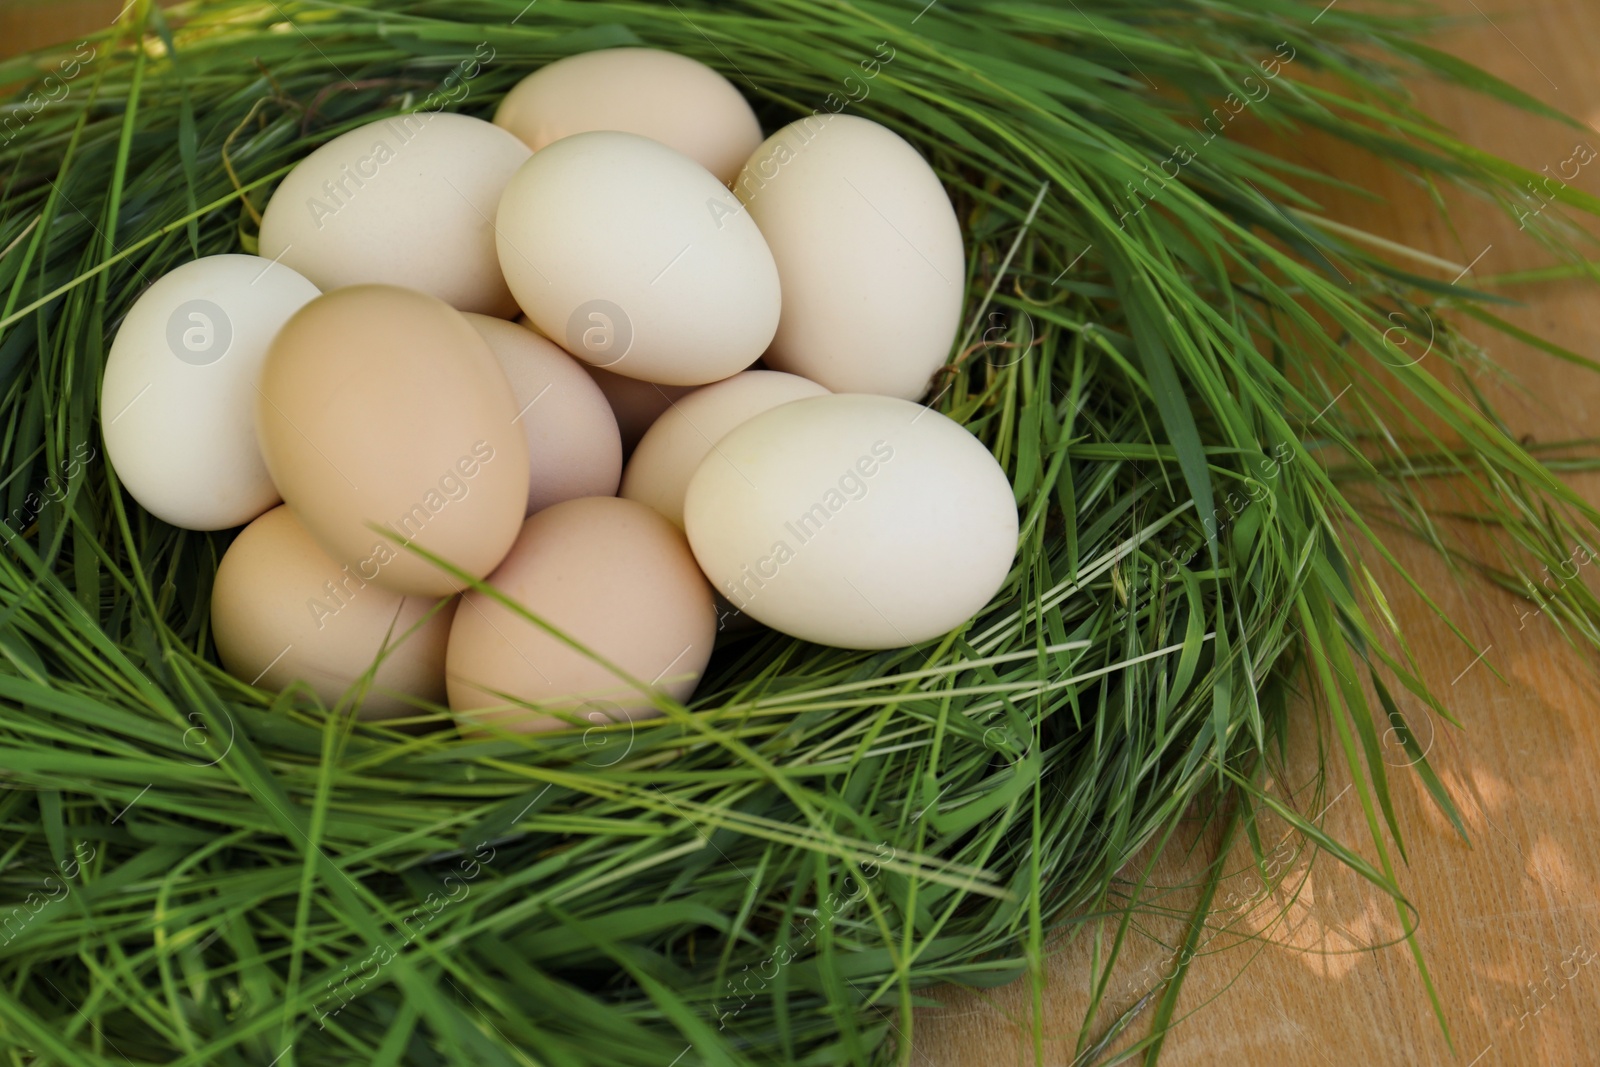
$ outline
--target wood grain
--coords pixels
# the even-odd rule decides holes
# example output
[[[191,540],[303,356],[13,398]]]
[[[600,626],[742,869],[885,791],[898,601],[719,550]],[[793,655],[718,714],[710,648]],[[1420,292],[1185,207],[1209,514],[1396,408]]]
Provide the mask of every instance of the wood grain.
[[[1469,1066],[1600,1063],[1600,873],[1595,816],[1600,810],[1600,694],[1593,653],[1573,650],[1554,627],[1513,596],[1458,582],[1425,547],[1400,543],[1399,555],[1476,644],[1462,645],[1419,601],[1387,583],[1427,679],[1447,698],[1463,729],[1430,719],[1416,731],[1466,820],[1472,844],[1462,843],[1409,775],[1398,771],[1396,799],[1411,859],[1400,880],[1421,919],[1418,940],[1437,984],[1454,1047],[1440,1031],[1408,950],[1393,943],[1402,927],[1391,902],[1332,861],[1312,858],[1297,838],[1264,825],[1264,840],[1286,878],[1279,893],[1265,894],[1241,853],[1233,858],[1206,940],[1193,965],[1164,1052],[1164,1064],[1465,1064]],[[1442,221],[1424,192],[1396,173],[1329,144],[1306,140],[1277,146],[1376,195],[1324,197],[1336,218],[1467,266],[1468,279],[1546,266],[1550,259],[1516,224],[1457,197],[1453,229]],[[1512,13],[1454,0],[1462,24],[1433,42],[1589,123],[1600,116],[1600,76],[1588,44],[1600,38],[1600,7],[1580,0],[1540,0]],[[940,1007],[918,1012],[909,1059],[927,1067],[1032,1063],[1031,994],[1022,983],[987,993],[939,990]],[[1521,394],[1483,380],[1515,433],[1545,438],[1596,434],[1600,379],[1469,328],[1491,358],[1527,386]],[[1161,908],[1139,924],[1106,1001],[1112,1012],[1130,1006],[1169,969],[1209,840],[1188,861],[1174,848],[1155,863],[1152,898]],[[1557,166],[1584,137],[1459,92],[1421,83],[1415,87],[1423,107],[1471,142],[1534,169]],[[1043,1000],[1044,1064],[1072,1063],[1088,994],[1090,926],[1052,948]],[[1519,290],[1511,320],[1586,355],[1600,351],[1600,297],[1592,284],[1566,283]],[[1326,810],[1325,827],[1339,839],[1359,844],[1369,836],[1360,806],[1337,769],[1322,796],[1308,793],[1324,738],[1312,709],[1305,707],[1290,758],[1293,803],[1304,813]],[[40,5],[0,4],[0,55],[68,40],[105,24],[121,4],[81,0]],[[1600,166],[1590,166],[1571,184],[1600,195]],[[1600,478],[1576,483],[1600,502]]]
[[[0,2],[0,59],[35,48],[78,41],[85,35],[105,28],[122,8],[122,4],[105,0],[56,0],[48,2]]]
[[[1427,679],[1461,721],[1461,730],[1433,718],[1415,731],[1467,822],[1470,846],[1446,823],[1411,775],[1395,771],[1396,801],[1411,861],[1399,881],[1421,917],[1418,940],[1440,994],[1454,1049],[1440,1030],[1408,949],[1393,943],[1402,927],[1391,901],[1329,858],[1310,859],[1297,837],[1264,830],[1263,839],[1285,873],[1283,890],[1267,896],[1243,849],[1236,850],[1163,1050],[1162,1064],[1468,1064],[1472,1067],[1600,1063],[1600,872],[1595,815],[1600,808],[1600,693],[1593,651],[1575,651],[1527,600],[1456,580],[1426,547],[1402,542],[1398,555],[1476,645],[1464,646],[1415,598],[1386,583]],[[1376,195],[1373,199],[1315,191],[1337,219],[1467,266],[1471,279],[1547,266],[1552,260],[1517,224],[1464,197],[1450,198],[1455,230],[1441,220],[1425,191],[1397,173],[1328,143],[1307,139],[1274,147]],[[1588,44],[1600,36],[1600,6],[1542,0],[1511,13],[1459,0],[1445,6],[1463,22],[1434,43],[1588,123],[1600,116],[1600,76]],[[913,1062],[932,1067],[1033,1063],[1029,990],[1022,983],[986,994],[954,991],[916,1019]],[[1494,362],[1521,381],[1525,393],[1495,387],[1490,372],[1479,377],[1515,434],[1547,439],[1596,434],[1600,378],[1469,327]],[[1470,143],[1553,174],[1591,134],[1562,128],[1438,85],[1416,84],[1421,106]],[[1172,847],[1152,875],[1156,902],[1172,916],[1142,922],[1106,1000],[1112,1013],[1130,1007],[1170,969],[1210,840],[1188,862]],[[1072,1064],[1088,996],[1092,926],[1054,946],[1043,1000],[1044,1064]],[[1592,282],[1518,288],[1510,320],[1587,356],[1600,350],[1600,296]],[[1325,828],[1341,841],[1359,844],[1371,838],[1347,774],[1335,769],[1324,796],[1299,795],[1295,807],[1306,814],[1326,808]],[[1318,727],[1311,707],[1302,707],[1289,781],[1310,782],[1318,762]],[[1600,194],[1600,166],[1590,164],[1570,184]],[[1588,499],[1600,501],[1600,478],[1575,481]],[[1409,762],[1397,747],[1389,763]]]

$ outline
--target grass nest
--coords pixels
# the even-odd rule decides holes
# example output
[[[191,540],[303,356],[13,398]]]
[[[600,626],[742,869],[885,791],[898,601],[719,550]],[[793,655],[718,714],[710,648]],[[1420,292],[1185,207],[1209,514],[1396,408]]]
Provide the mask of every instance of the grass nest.
[[[1419,41],[1428,24],[1408,7],[1369,13],[1295,0],[1080,0],[1071,4],[790,0],[642,3],[500,0],[219,0],[163,10],[140,0],[87,40],[0,64],[0,85],[26,83],[0,117],[0,452],[6,513],[0,568],[0,1044],[14,1063],[228,1065],[873,1063],[910,1056],[915,1008],[938,983],[1040,982],[1052,940],[1095,916],[1114,920],[1092,1014],[1140,898],[1116,873],[1192,809],[1247,834],[1269,808],[1387,892],[1412,929],[1391,859],[1401,845],[1380,748],[1401,704],[1448,714],[1417,676],[1364,559],[1404,582],[1383,538],[1420,534],[1460,567],[1514,589],[1594,537],[1597,515],[1557,477],[1591,452],[1533,453],[1507,436],[1484,399],[1448,388],[1485,358],[1451,329],[1441,307],[1499,327],[1486,294],[1424,278],[1403,249],[1325,220],[1309,190],[1330,182],[1238,138],[1244,124],[1327,135],[1512,214],[1529,173],[1463,146],[1407,103],[1401,76],[1434,74],[1558,122],[1570,120]],[[385,114],[444,108],[483,116],[530,69],[573,52],[635,43],[706,61],[746,92],[769,130],[804,114],[848,110],[892,127],[924,152],[948,187],[968,240],[966,331],[929,400],[986,441],[1014,482],[1023,535],[1009,582],[971,625],[929,645],[871,654],[819,648],[764,631],[727,635],[695,699],[652,721],[509,740],[461,739],[443,708],[420,708],[408,728],[359,723],[302,691],[263,693],[219,670],[208,633],[208,591],[229,535],[179,532],[126,498],[102,454],[96,399],[108,341],[138,292],[173,266],[202,255],[254,249],[260,211],[276,180],[322,141]],[[1321,722],[1350,766],[1375,844],[1368,862],[1266,793],[1286,731]],[[1438,477],[1496,548],[1472,557],[1429,517],[1426,482]],[[1600,606],[1580,582],[1540,595],[1574,640],[1599,641]],[[1556,255],[1573,259],[1582,233],[1552,210],[1531,227]],[[1157,1053],[1184,976],[1180,966],[1159,987],[1145,1053]],[[1454,814],[1421,751],[1409,769]],[[1554,195],[1580,212],[1600,205],[1566,186]],[[1290,714],[1295,690],[1309,693],[1320,715]],[[1101,1051],[1088,1019],[1077,1057]]]

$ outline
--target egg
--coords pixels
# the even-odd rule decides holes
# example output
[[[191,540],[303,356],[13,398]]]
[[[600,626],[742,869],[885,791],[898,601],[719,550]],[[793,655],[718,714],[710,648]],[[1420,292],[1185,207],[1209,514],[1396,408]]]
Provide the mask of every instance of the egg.
[[[583,362],[584,367],[602,391],[611,407],[621,434],[625,455],[632,452],[649,427],[678,399],[693,391],[698,387],[663,385],[622,376]]]
[[[461,310],[511,318],[517,309],[499,269],[492,222],[502,190],[532,152],[516,136],[483,120],[444,112],[416,112],[370,123],[336,137],[307,156],[279,183],[262,216],[259,253],[299,271],[324,290],[366,283],[392,284],[432,294]]]
[[[262,453],[284,500],[316,540],[341,565],[361,566],[388,550],[397,557],[382,566],[373,582],[401,594],[438,596],[456,592],[460,583],[449,573],[404,547],[414,544],[479,579],[493,571],[517,536],[529,492],[529,455],[511,386],[488,344],[465,317],[437,298],[395,286],[347,287],[316,298],[289,319],[271,345],[262,374],[256,417]]]
[[[790,401],[828,394],[828,390],[804,378],[776,371],[756,370],[741,373],[699,389],[674,403],[647,431],[627,465],[621,484],[621,496],[650,506],[681,528],[683,524],[683,501],[688,482],[702,462],[725,462],[717,451],[717,442],[727,433],[751,417]]]
[[[1003,470],[981,442],[953,420],[909,401],[876,395],[840,394],[793,401],[756,416],[727,433],[691,478],[684,507],[687,536],[703,571],[734,606],[766,625],[805,640],[847,648],[880,649],[926,642],[962,625],[982,609],[1004,584],[1015,552],[1019,525],[1012,489]]]
[[[253,521],[227,548],[216,574],[211,599],[211,625],[219,656],[227,672],[246,683],[278,691],[297,681],[307,685],[331,707],[384,655],[358,708],[359,718],[378,719],[416,713],[419,709],[405,698],[441,705],[445,698],[445,654],[456,603],[452,601],[433,611],[439,601],[395,594],[372,581],[382,563],[374,560],[364,568],[337,563],[324,552],[287,507],[279,505]]]
[[[560,503],[528,517],[508,557],[488,582],[535,616],[624,671],[640,684],[634,685],[489,596],[476,591],[468,592],[452,626],[446,663],[450,704],[464,731],[504,730],[526,732],[560,729],[576,722],[616,721],[655,714],[648,690],[656,688],[680,701],[689,699],[710,657],[717,625],[711,590],[680,531],[646,506],[622,499],[594,497]],[[536,706],[535,710],[508,703],[507,697]]]
[[[951,203],[937,176],[914,147],[884,126],[849,115],[816,115],[788,125],[768,138],[749,160],[733,186],[766,238],[778,267],[783,295],[782,317],[765,362],[769,367],[808,377],[836,392],[871,393],[914,399],[926,393],[931,375],[947,361],[960,323],[965,261],[961,232]]]
[[[121,483],[141,506],[166,523],[190,530],[221,530],[246,523],[280,501],[259,449],[255,431],[256,387],[269,342],[285,320],[319,294],[315,285],[291,269],[258,257],[232,254],[206,257],[183,264],[156,281],[133,304],[116,333],[107,358],[100,396],[101,419],[108,457]]]
[[[759,123],[748,102],[728,80],[704,64],[675,53],[643,48],[614,48],[567,57],[539,69],[518,83],[506,96],[495,113],[494,123],[509,130],[535,151],[574,133],[609,130],[626,132],[651,138],[693,159],[727,185],[762,140]]]
[[[622,444],[615,418],[603,392],[575,359],[555,344],[522,325],[470,313],[465,316],[487,342],[509,381],[518,412],[513,421],[523,430],[530,455],[527,515],[564,500],[587,496],[614,496],[622,473]]]
[[[777,271],[762,235],[725,186],[693,160],[648,138],[618,131],[573,134],[542,149],[523,165],[507,186],[496,217],[497,246],[503,271],[517,302],[540,331],[586,362],[625,376],[663,384],[698,385],[725,378],[757,361],[773,336],[781,311]]]

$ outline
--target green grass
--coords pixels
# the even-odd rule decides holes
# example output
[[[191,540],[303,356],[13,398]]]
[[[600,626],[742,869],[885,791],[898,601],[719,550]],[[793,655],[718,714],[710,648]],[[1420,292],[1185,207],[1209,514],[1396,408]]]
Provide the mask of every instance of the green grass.
[[[1419,277],[1394,246],[1325,222],[1306,188],[1329,182],[1237,140],[1234,121],[1325,132],[1509,214],[1529,173],[1465,146],[1410,107],[1398,78],[1430,72],[1559,122],[1560,115],[1417,41],[1428,24],[1410,7],[1382,17],[1286,0],[1178,0],[897,4],[777,0],[744,4],[454,0],[253,3],[223,0],[160,12],[141,2],[91,44],[96,54],[0,148],[0,451],[8,546],[0,561],[0,1050],[12,1064],[594,1064],[867,1063],[909,1058],[915,1008],[938,983],[1033,982],[1032,1042],[1043,1062],[1070,1059],[1041,1029],[1045,956],[1061,935],[1112,925],[1096,946],[1100,984],[1076,1045],[1091,1055],[1118,1025],[1109,975],[1143,905],[1116,873],[1196,810],[1262,855],[1255,820],[1272,812],[1391,897],[1407,932],[1417,921],[1395,877],[1403,847],[1381,745],[1400,697],[1449,716],[1423,683],[1376,590],[1407,582],[1385,539],[1423,537],[1456,566],[1523,593],[1595,532],[1598,515],[1561,478],[1593,466],[1593,442],[1533,452],[1508,437],[1489,406],[1452,391],[1484,357],[1451,329],[1451,313],[1501,327],[1491,296]],[[594,47],[646,42],[704,59],[747,93],[769,129],[840,97],[915,142],[947,182],[969,240],[968,341],[935,404],[988,442],[1015,484],[1023,527],[1016,570],[970,627],[923,647],[872,654],[824,649],[761,633],[728,641],[692,703],[635,726],[516,739],[460,740],[442,709],[421,708],[410,732],[354,724],[303,693],[263,694],[221,673],[210,646],[205,603],[227,536],[186,533],[157,523],[122,494],[99,449],[97,382],[118,320],[147,282],[196,255],[249,250],[271,185],[317,143],[379,115],[419,106],[483,43],[495,51],[452,107],[487,117],[501,94],[539,63]],[[1265,792],[1289,730],[1318,730],[1307,695],[1353,773],[1374,856],[1330,837]],[[1600,606],[1581,582],[1567,582],[1544,605],[1574,641],[1600,641]],[[1155,1058],[1177,1006],[1183,970],[1153,995],[1135,1054]],[[1547,211],[1534,226],[1561,269],[1584,270],[1579,232]],[[1468,553],[1436,507],[1439,482],[1494,551]],[[0,85],[60,70],[70,46],[0,64]],[[1195,150],[1159,192],[1130,195],[1183,144]],[[1411,769],[1453,818],[1445,791],[1422,759]],[[1205,117],[1268,86],[1237,120]],[[1559,199],[1585,213],[1600,203],[1568,187]],[[1198,940],[1220,859],[1190,928]]]

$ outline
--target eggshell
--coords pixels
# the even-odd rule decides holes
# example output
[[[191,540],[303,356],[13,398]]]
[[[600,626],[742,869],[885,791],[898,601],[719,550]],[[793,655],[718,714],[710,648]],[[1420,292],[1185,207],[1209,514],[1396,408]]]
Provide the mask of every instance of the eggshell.
[[[332,139],[302,160],[278,186],[262,215],[259,252],[301,272],[324,290],[370,282],[404,286],[434,295],[459,309],[510,318],[517,311],[498,265],[492,221],[505,184],[532,153],[516,136],[483,120],[450,113],[420,112],[373,122]]]
[[[630,454],[648,428],[675,400],[695,390],[699,386],[665,385],[622,376],[578,359],[573,360],[584,370],[602,391],[616,420],[621,437],[624,459]],[[541,337],[546,337],[525,313],[513,320]]]
[[[809,377],[836,392],[875,393],[913,399],[926,392],[931,375],[947,361],[959,326],[965,262],[960,228],[943,185],[915,148],[884,126],[849,115],[817,115],[786,126],[766,140],[747,163],[733,187],[766,237],[777,264],[783,293],[782,318],[765,361],[769,367]]]
[[[512,293],[539,331],[585,361],[623,375],[663,384],[696,385],[719,380],[747,367],[762,355],[778,323],[780,305],[777,270],[760,232],[726,187],[695,161],[643,136],[616,132],[590,132],[567,137],[539,151],[512,178],[501,201],[496,226],[500,261]]]
[[[577,361],[558,346],[522,325],[472,313],[465,317],[487,341],[511,386],[518,413],[513,421],[523,430],[531,458],[526,515],[565,500],[586,496],[608,496],[616,494],[622,471],[622,446],[616,420],[602,391]]]
[[[603,392],[616,418],[622,438],[625,455],[631,453],[647,430],[673,402],[699,387],[664,385],[626,377],[586,363],[580,362]]]
[[[122,484],[140,505],[166,523],[192,530],[226,529],[246,523],[280,501],[262,457],[255,436],[256,386],[270,340],[290,316],[319,293],[315,285],[291,269],[251,255],[217,255],[183,264],[159,279],[136,300],[119,327],[108,354],[101,390],[101,417],[108,456]]]
[[[286,323],[271,346],[263,373],[257,415],[262,452],[284,499],[320,545],[341,564],[359,564],[387,546],[398,554],[373,581],[402,594],[439,596],[460,588],[451,574],[396,543],[415,544],[480,579],[496,567],[517,535],[530,487],[528,450],[510,385],[489,346],[463,315],[432,296],[391,286],[355,286],[314,299]]]
[[[513,132],[535,152],[571,134],[606,130],[628,132],[653,139],[693,159],[725,183],[731,182],[744,162],[761,142],[761,128],[748,102],[725,77],[700,62],[675,53],[645,48],[614,48],[559,59],[526,77],[506,95],[494,117],[494,123]]]
[[[647,504],[681,528],[683,524],[683,500],[689,481],[702,462],[726,462],[717,450],[717,441],[751,417],[791,401],[828,394],[828,390],[806,379],[776,371],[757,370],[744,372],[697,390],[677,401],[649,428],[629,462],[623,475],[620,496]]]
[[[806,640],[848,648],[877,649],[920,643],[959,627],[984,607],[1005,582],[1016,549],[1018,522],[1012,489],[1002,469],[981,442],[954,421],[930,409],[896,398],[860,394],[825,396],[791,402],[754,417],[728,433],[691,479],[685,503],[686,532],[702,570],[734,606],[775,629]]]
[[[568,501],[543,510],[526,520],[515,545],[489,583],[532,613],[629,674],[645,687],[656,686],[680,701],[690,697],[711,653],[717,624],[711,591],[680,532],[649,508],[631,501],[597,497]],[[452,627],[446,662],[450,705],[465,732],[485,726],[522,733],[563,728],[572,724],[544,711],[560,711],[579,721],[619,720],[656,714],[646,693],[488,596],[469,591]],[[511,704],[498,693],[539,706],[537,711]]]
[[[320,548],[287,506],[278,506],[255,520],[229,546],[216,573],[211,602],[211,623],[216,646],[225,669],[241,681],[279,691],[294,681],[304,682],[331,707],[368,671],[381,652],[385,654],[357,711],[361,719],[377,719],[417,713],[418,709],[406,697],[439,705],[445,700],[445,656],[455,604],[453,600],[422,622],[438,601],[430,598],[402,597],[370,580],[383,564],[374,559],[364,567],[340,566]]]

